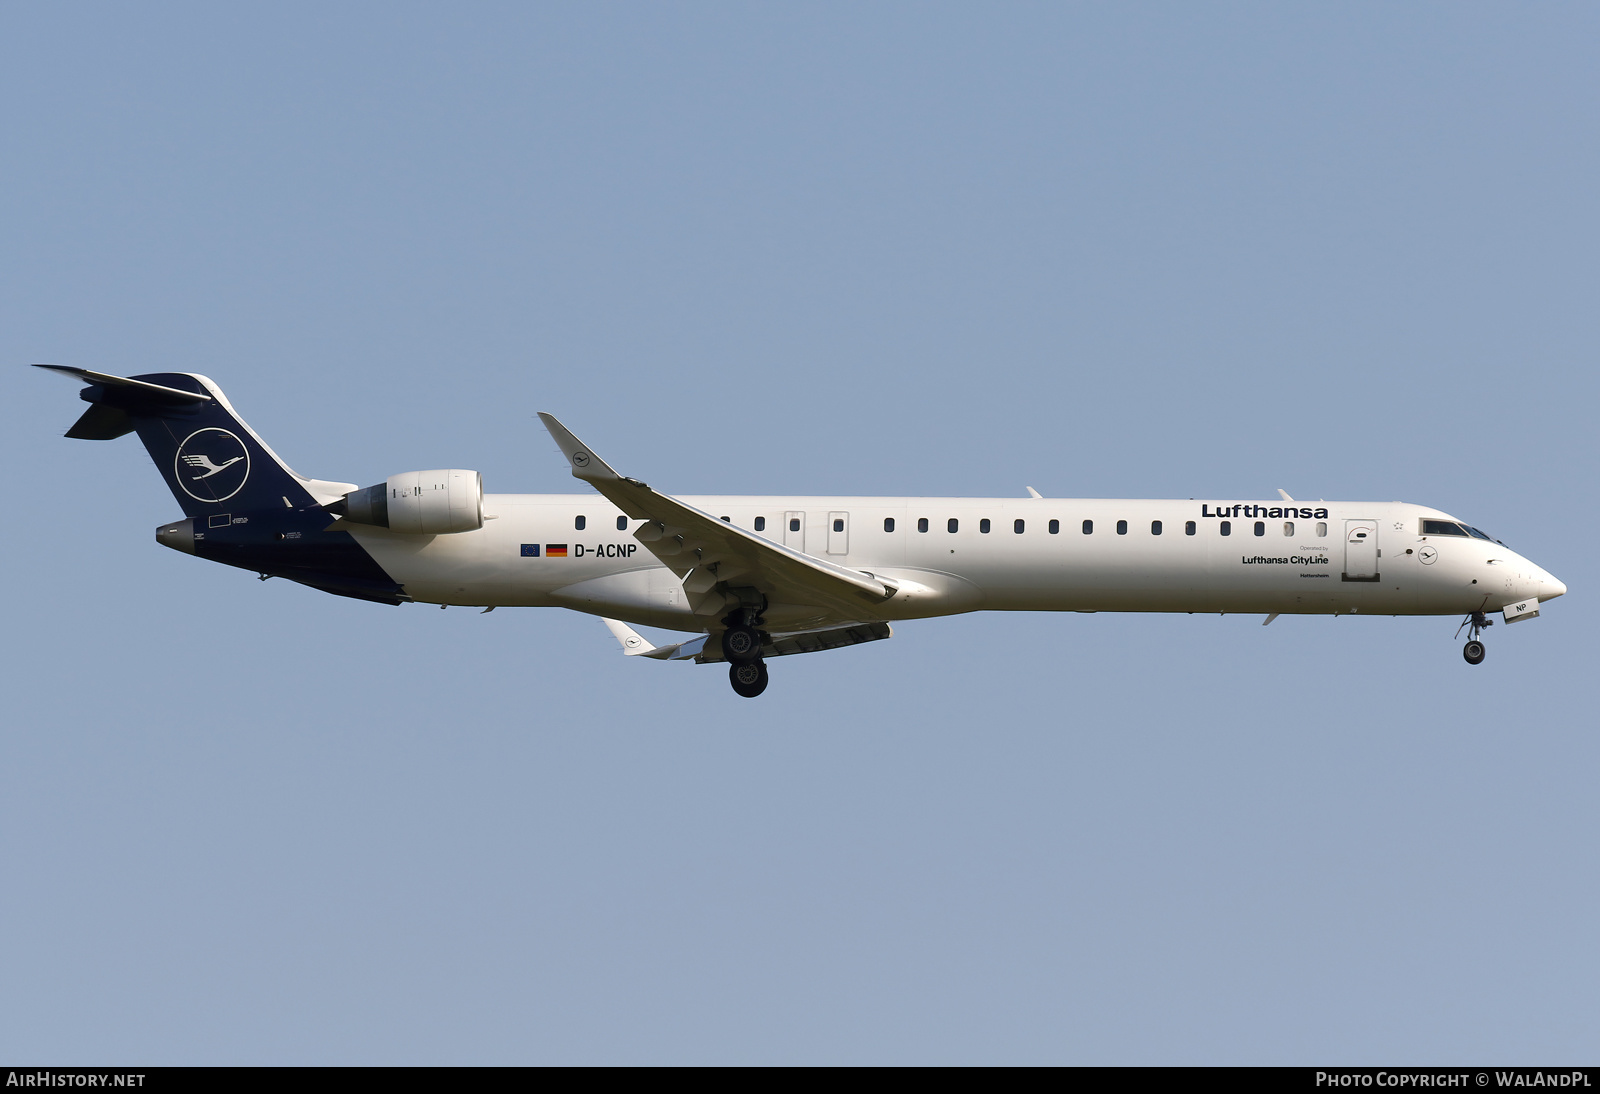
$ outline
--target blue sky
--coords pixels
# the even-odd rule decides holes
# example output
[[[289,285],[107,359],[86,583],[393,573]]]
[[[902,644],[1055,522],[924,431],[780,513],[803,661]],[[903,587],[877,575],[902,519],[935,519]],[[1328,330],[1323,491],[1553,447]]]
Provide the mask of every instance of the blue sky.
[[[1589,1060],[1600,1037],[1593,661],[1582,558],[1596,537],[1596,12],[1584,5],[338,5],[15,5],[0,16],[0,356],[11,370],[0,438],[12,477],[0,756],[0,1058],[61,1063],[1496,1063]],[[579,491],[533,414],[553,411],[619,468],[672,492],[1180,497],[1402,499],[1441,507],[1501,537],[1570,585],[1537,622],[1489,631],[1489,661],[1469,669],[1447,619],[981,615],[903,625],[890,643],[778,661],[761,701],[737,700],[718,668],[625,662],[599,621],[550,609],[471,613],[362,604],[189,559],[152,541],[178,510],[136,443],[63,441],[80,403],[32,360],[121,372],[202,371],[299,472],[366,484],[415,467],[474,467],[490,491]]]

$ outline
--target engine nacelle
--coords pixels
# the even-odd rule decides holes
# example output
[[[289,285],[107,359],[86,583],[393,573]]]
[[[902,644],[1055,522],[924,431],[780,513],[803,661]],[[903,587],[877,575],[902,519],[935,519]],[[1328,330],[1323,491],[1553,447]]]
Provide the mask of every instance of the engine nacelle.
[[[392,476],[384,483],[346,494],[343,503],[343,520],[385,528],[395,532],[414,534],[447,534],[479,529],[483,524],[482,503],[483,491],[481,474],[471,470],[447,469],[404,473]]]

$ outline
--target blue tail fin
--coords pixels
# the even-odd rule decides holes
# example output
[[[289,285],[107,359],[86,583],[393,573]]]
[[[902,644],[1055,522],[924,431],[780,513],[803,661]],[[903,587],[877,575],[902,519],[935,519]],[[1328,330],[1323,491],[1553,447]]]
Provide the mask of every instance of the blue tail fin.
[[[79,396],[91,405],[65,436],[83,439],[109,439],[136,432],[187,517],[201,517],[228,510],[243,511],[273,508],[300,509],[324,504],[355,488],[352,484],[324,483],[297,475],[238,417],[222,392],[208,377],[185,373],[157,373],[123,378],[81,369],[39,365],[76,378],[88,385]]]
[[[79,395],[91,406],[65,434],[71,438],[105,440],[136,432],[189,519],[161,527],[157,542],[201,557],[268,576],[279,576],[337,595],[391,604],[410,599],[348,532],[329,530],[331,515],[324,507],[356,489],[355,484],[326,482],[297,475],[235,413],[218,386],[202,375],[164,372],[127,378],[61,366],[41,365],[89,385]]]

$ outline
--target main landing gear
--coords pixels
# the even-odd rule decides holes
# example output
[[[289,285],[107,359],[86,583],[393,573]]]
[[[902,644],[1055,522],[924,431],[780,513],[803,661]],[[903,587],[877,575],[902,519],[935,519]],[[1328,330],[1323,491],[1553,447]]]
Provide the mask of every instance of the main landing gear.
[[[754,627],[740,624],[729,627],[722,635],[721,644],[724,657],[733,664],[747,663],[759,660],[762,641],[759,633]]]
[[[1493,621],[1488,619],[1482,611],[1474,611],[1466,618],[1456,632],[1458,638],[1462,628],[1469,628],[1469,639],[1463,647],[1463,657],[1469,665],[1476,665],[1482,663],[1486,656],[1486,646],[1480,639],[1481,630],[1492,625]]]
[[[729,673],[730,684],[738,695],[748,698],[758,697],[767,688],[769,676],[765,662],[759,659],[748,663],[731,665]]]
[[[723,620],[727,627],[721,638],[722,655],[730,664],[729,679],[734,691],[742,697],[753,698],[761,695],[768,685],[768,671],[761,656],[765,636],[757,629],[762,621],[759,613],[747,608],[731,614]]]

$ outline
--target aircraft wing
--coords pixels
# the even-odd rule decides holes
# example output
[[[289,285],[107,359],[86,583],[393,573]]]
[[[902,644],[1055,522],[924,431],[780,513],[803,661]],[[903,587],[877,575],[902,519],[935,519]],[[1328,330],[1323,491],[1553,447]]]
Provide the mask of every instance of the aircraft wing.
[[[541,412],[540,417],[570,463],[573,476],[589,483],[632,519],[646,521],[633,535],[681,579],[696,615],[717,616],[746,601],[741,590],[753,589],[773,603],[820,607],[835,619],[853,622],[874,614],[872,608],[897,594],[896,583],[863,571],[850,569],[788,548],[650,488],[646,483],[617,473],[553,417]]]
[[[834,649],[892,637],[894,631],[882,621],[827,629],[770,634],[762,649],[762,655],[767,658]],[[610,618],[601,619],[622,647],[625,656],[640,656],[660,660],[692,660],[702,663],[725,660],[715,649],[707,650],[708,635],[702,634],[690,640],[663,647],[656,647],[626,623]]]

